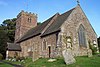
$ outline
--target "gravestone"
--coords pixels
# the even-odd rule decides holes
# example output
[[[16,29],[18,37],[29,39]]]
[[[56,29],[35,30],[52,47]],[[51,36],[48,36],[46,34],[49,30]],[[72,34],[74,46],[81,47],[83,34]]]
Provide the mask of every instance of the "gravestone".
[[[62,54],[63,53],[64,60],[67,65],[70,64],[72,64],[76,62],[74,57],[73,57],[72,53],[70,49],[66,49],[68,50],[63,50]]]
[[[72,44],[71,40],[72,42],[71,37],[64,37],[64,45],[66,45],[66,47],[62,52],[62,54],[64,58],[65,63],[68,65],[68,64],[72,64],[76,62],[76,61],[73,55],[72,50]]]

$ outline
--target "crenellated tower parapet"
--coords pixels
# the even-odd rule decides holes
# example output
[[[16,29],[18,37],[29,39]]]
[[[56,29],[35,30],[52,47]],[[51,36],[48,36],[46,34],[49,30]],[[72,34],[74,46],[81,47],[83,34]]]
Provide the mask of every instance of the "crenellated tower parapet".
[[[17,16],[16,25],[15,38],[15,42],[21,38],[26,32],[32,28],[37,26],[37,14],[29,12],[26,12],[22,10]]]

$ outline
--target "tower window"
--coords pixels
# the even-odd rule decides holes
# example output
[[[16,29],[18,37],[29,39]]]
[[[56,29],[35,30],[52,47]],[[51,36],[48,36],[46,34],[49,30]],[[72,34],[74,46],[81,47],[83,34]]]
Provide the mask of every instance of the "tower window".
[[[28,22],[31,23],[31,18],[28,18]]]

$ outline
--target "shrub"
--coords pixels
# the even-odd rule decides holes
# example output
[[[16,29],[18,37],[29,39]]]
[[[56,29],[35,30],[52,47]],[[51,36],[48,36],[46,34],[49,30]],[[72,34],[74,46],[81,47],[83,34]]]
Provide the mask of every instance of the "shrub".
[[[92,53],[95,54],[97,53],[97,49],[96,45],[89,45],[91,50],[92,50]]]
[[[0,52],[0,60],[4,59],[3,58],[3,56]]]

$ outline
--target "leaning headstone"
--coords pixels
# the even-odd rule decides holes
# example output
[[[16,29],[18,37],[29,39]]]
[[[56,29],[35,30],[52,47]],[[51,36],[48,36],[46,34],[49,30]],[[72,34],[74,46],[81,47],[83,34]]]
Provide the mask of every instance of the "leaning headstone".
[[[90,49],[88,49],[88,57],[92,57],[93,55],[92,54],[92,50]]]
[[[71,49],[65,49],[67,50],[63,50],[62,55],[63,53],[64,60],[67,65],[75,63],[76,61],[73,55],[72,54]]]

